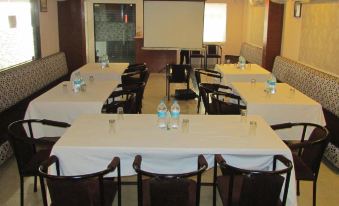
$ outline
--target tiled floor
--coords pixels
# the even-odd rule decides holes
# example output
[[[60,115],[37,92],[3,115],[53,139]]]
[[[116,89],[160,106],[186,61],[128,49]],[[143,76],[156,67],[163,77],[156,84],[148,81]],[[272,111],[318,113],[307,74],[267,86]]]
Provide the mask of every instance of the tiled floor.
[[[0,167],[0,206],[15,206],[20,204],[19,178],[16,163],[14,158],[12,158]],[[322,162],[318,180],[317,206],[334,206],[339,205],[339,182],[338,171],[332,169]],[[152,74],[145,91],[145,96],[143,102],[143,113],[155,113],[160,99],[165,97],[165,78],[163,74]],[[33,178],[25,178],[25,206],[38,206],[42,205],[40,189],[37,193],[33,193]],[[301,194],[298,198],[298,206],[307,206],[312,205],[312,184],[308,182],[301,182]],[[137,205],[136,185],[122,186],[122,201],[123,205]],[[182,113],[189,114],[195,114],[197,102],[196,100],[191,100],[189,101],[179,101]],[[212,187],[202,187],[201,196],[201,205],[212,205]],[[211,181],[212,177],[210,170],[203,176],[203,181]],[[136,177],[130,177],[128,178],[124,178],[125,181],[135,181]],[[171,85],[173,93],[175,87],[184,87],[184,85]],[[167,105],[170,106],[171,102],[166,101]],[[220,205],[220,200],[217,204]],[[115,201],[114,205],[117,205]]]

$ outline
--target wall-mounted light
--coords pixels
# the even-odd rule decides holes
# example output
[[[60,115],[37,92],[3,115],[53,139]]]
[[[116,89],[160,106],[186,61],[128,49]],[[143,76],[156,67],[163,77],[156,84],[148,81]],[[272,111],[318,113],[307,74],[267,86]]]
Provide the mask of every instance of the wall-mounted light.
[[[295,1],[294,6],[294,17],[298,18],[302,18],[301,17],[302,3],[299,1]]]

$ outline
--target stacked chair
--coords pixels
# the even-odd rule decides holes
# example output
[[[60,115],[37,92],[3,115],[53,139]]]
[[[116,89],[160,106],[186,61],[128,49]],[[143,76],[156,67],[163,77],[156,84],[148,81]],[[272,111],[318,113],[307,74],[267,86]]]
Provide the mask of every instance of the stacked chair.
[[[102,109],[102,113],[116,113],[118,107],[124,107],[124,113],[131,114],[142,113],[142,101],[144,93],[144,90],[149,78],[149,71],[146,64],[133,64],[128,67],[124,72],[121,77],[121,81],[122,83],[118,85],[116,90],[112,92],[110,96],[107,100]]]

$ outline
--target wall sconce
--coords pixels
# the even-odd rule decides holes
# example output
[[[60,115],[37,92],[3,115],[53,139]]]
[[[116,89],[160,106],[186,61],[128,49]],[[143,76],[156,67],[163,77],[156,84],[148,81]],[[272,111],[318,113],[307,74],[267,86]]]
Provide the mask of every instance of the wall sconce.
[[[294,17],[299,18],[301,17],[302,3],[299,1],[295,1],[294,6]]]

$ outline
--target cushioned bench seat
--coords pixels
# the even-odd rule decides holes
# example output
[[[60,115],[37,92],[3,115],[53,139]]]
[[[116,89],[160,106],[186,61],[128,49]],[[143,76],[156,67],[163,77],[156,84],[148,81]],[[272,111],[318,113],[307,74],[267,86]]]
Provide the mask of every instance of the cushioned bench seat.
[[[294,87],[321,104],[323,108],[327,126],[330,132],[331,137],[331,141],[325,153],[325,157],[333,163],[338,169],[339,167],[339,94],[339,79],[338,77],[321,71],[314,68],[281,56],[276,56],[272,72],[276,76],[279,81],[287,83]]]
[[[0,72],[0,146],[0,165],[8,158],[12,155],[12,151],[8,141],[7,128],[8,124],[16,120],[23,119],[27,107],[30,101],[41,94],[62,81],[68,79],[68,69],[65,54],[63,53],[58,53],[53,55],[27,63],[19,65],[9,69]]]

